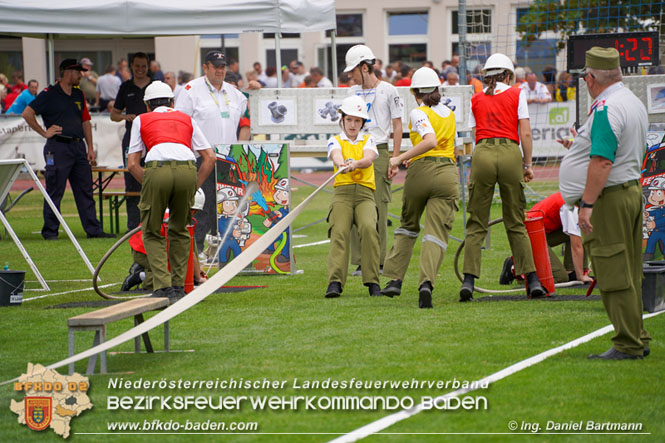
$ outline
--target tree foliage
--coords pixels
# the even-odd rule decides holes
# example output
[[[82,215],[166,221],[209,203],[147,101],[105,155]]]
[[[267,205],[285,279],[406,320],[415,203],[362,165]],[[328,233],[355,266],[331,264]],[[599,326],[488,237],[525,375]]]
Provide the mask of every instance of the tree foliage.
[[[534,0],[527,12],[520,17],[517,28],[522,40],[528,43],[538,40],[542,33],[548,31],[554,31],[566,36],[573,35],[617,32],[646,31],[660,31],[664,12],[665,2],[654,0]],[[561,50],[565,45],[565,41],[561,41],[558,46]]]

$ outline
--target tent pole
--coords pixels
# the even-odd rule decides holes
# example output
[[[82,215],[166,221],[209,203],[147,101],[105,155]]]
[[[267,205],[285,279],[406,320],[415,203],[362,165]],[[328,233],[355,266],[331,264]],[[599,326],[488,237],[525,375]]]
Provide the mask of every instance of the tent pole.
[[[54,39],[52,33],[48,33],[47,36],[47,67],[48,73],[47,71],[48,84],[55,84],[55,77],[54,54]]]
[[[336,36],[336,29],[331,29],[331,55],[333,83],[333,87],[338,87],[338,78],[337,59]]]
[[[280,44],[281,32],[275,32],[275,55],[277,75],[277,89],[282,87],[281,54],[281,46]]]

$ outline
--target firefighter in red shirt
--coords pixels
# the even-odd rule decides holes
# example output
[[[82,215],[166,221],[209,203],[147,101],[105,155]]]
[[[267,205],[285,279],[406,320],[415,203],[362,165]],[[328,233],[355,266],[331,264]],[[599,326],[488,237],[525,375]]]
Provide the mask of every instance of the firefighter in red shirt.
[[[468,218],[466,227],[464,267],[464,280],[460,292],[460,302],[471,301],[474,288],[474,280],[480,276],[481,260],[481,247],[487,233],[491,206],[495,186],[498,182],[502,205],[503,221],[515,262],[516,274],[526,274],[530,297],[542,297],[547,294],[537,277],[529,239],[524,223],[525,198],[523,190],[524,183],[533,179],[532,163],[532,138],[528,110],[523,90],[509,86],[514,80],[514,67],[512,62],[505,54],[496,53],[488,58],[483,69],[485,89],[472,97],[470,121],[476,143],[473,153],[469,189]],[[524,158],[519,149],[520,137]]]
[[[166,84],[157,80],[147,87],[143,97],[149,113],[138,115],[133,122],[128,153],[128,170],[143,185],[139,205],[143,237],[147,258],[153,273],[153,297],[168,297],[172,303],[185,296],[184,285],[190,243],[190,236],[186,226],[192,218],[189,211],[194,201],[194,195],[214,166],[215,154],[198,126],[190,116],[173,109],[173,90]],[[161,234],[162,216],[168,207],[170,213],[168,227],[169,247],[167,259],[166,240]],[[200,155],[204,160],[197,174],[195,155]],[[140,165],[140,158],[145,155],[145,171]]]

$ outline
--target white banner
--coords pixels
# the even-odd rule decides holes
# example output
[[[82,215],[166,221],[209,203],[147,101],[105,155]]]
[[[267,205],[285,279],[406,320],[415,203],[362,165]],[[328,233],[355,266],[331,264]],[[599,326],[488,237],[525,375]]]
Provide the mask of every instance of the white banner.
[[[562,156],[567,152],[556,140],[570,136],[569,130],[574,124],[576,120],[576,108],[574,100],[566,102],[553,102],[545,104],[531,104],[528,106],[533,139],[533,157]]]
[[[34,170],[44,170],[43,148],[46,142],[43,137],[34,132],[20,116],[8,116],[0,119],[0,159],[8,159],[25,158]],[[93,143],[97,157],[97,164],[110,167],[117,167],[123,165],[121,142],[125,129],[124,122],[111,122],[109,114],[92,115]],[[38,116],[39,123],[43,125],[42,118]]]

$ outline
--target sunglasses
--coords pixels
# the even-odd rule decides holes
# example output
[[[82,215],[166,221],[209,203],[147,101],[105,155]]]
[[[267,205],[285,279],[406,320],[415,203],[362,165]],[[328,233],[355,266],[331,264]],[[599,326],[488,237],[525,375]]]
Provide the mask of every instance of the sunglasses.
[[[587,76],[590,76],[595,79],[595,75],[591,74],[593,73],[588,72],[583,75],[582,76],[582,77],[586,83],[587,79]]]

